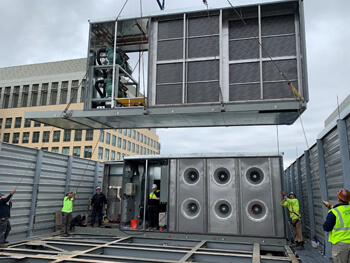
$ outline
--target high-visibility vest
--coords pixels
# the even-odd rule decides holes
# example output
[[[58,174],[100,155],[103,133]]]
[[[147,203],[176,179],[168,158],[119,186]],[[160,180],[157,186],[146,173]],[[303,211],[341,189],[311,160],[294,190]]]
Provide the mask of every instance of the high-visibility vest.
[[[293,220],[296,219],[300,219],[299,207],[299,203],[297,199],[296,198],[292,199],[288,198],[282,205],[288,208],[290,214],[290,218]]]
[[[149,198],[151,198],[156,197],[157,199],[157,197],[154,192],[152,192],[149,194]],[[158,192],[159,192],[159,190],[155,191]]]
[[[350,243],[350,205],[341,205],[328,211],[331,212],[335,215],[336,219],[336,222],[334,226],[332,231],[329,236],[329,241],[333,244],[335,244],[339,242]]]
[[[65,195],[63,202],[63,207],[61,211],[63,212],[70,213],[73,211],[73,202],[74,198],[68,199],[67,195],[66,197]]]

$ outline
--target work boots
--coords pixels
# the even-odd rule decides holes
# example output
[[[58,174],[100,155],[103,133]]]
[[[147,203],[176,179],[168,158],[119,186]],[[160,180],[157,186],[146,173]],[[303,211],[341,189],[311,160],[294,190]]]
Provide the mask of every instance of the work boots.
[[[304,250],[304,243],[302,242],[296,242],[296,248],[294,249],[299,250]]]

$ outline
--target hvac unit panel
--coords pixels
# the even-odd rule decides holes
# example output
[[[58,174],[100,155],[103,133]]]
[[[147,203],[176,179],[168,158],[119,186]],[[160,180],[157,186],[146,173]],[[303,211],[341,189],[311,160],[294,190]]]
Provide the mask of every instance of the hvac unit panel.
[[[201,37],[190,39],[188,39],[188,58],[212,57],[220,55],[219,54],[219,37],[213,36],[215,37]]]
[[[297,61],[298,60],[295,59],[291,60],[280,60],[272,62],[271,61],[263,62],[263,80],[266,81],[279,81],[281,80],[281,76],[279,72],[277,71],[276,73],[276,68],[275,63],[281,71],[291,80],[297,79],[298,74],[297,73]]]
[[[204,233],[206,231],[205,222],[205,212],[206,208],[205,193],[205,182],[204,159],[179,159],[179,172],[177,176],[178,182],[178,192],[177,199],[178,213],[177,211],[178,219],[178,231],[181,232]]]
[[[183,37],[183,20],[181,19],[182,20],[178,20],[159,21],[158,24],[158,39],[160,40],[176,38],[180,38]]]
[[[189,37],[205,35],[209,35],[218,34],[219,32],[219,16],[210,16],[210,18],[209,19],[207,15],[202,17],[197,17],[188,19],[188,35]]]
[[[183,91],[182,84],[171,84],[167,85],[157,85],[156,93],[156,103],[159,104],[181,104],[182,102],[182,97]]]
[[[262,29],[262,36],[278,35],[283,34],[294,34],[295,32],[295,24],[294,15],[285,15],[281,16],[278,16],[262,17],[261,22],[262,26],[261,31]]]
[[[255,82],[259,82],[260,80],[260,66],[258,62],[253,62],[255,63],[249,63],[231,64],[229,67],[230,84],[237,83]]]
[[[158,58],[157,56],[158,61],[171,60],[178,59],[182,59],[183,55],[183,41],[181,40],[164,40],[158,42],[157,50]]]
[[[264,83],[263,89],[263,93],[264,99],[271,99],[288,98],[292,98],[295,96],[293,92],[289,86],[284,82],[280,81],[282,82],[276,82],[268,83],[270,82]],[[293,83],[293,85],[298,91],[298,85]]]
[[[216,81],[212,82],[194,83],[188,84],[187,91],[187,100],[189,103],[212,102],[218,102],[219,100],[219,83]]]
[[[245,39],[243,40],[231,40],[229,43],[229,56],[230,60],[249,59],[258,59],[259,57],[259,46],[258,42],[254,39]]]
[[[230,85],[229,93],[229,97],[230,101],[234,101],[251,100],[259,100],[261,97],[260,90],[260,84],[243,84],[241,85]]]
[[[236,170],[235,159],[231,158],[207,159],[207,162],[208,200],[208,233],[233,234],[238,234],[238,227],[239,211],[237,205],[237,197],[239,192],[236,185]]]
[[[286,36],[268,37],[264,37],[262,40],[262,44],[264,48],[271,57],[288,56],[294,56],[296,52],[296,45],[295,36],[293,35],[291,36]],[[263,52],[263,57],[268,58],[266,57],[270,57],[265,53],[267,52]]]
[[[230,39],[251,38],[253,33],[254,37],[259,35],[259,22],[257,18],[253,18],[255,19],[244,19],[246,25],[239,19],[240,20],[230,21],[229,24],[229,37]],[[257,12],[255,16],[258,16]]]
[[[241,191],[242,231],[242,235],[266,236],[275,236],[274,208],[273,206],[274,202],[272,194],[273,182],[271,178],[270,164],[268,158],[242,158],[240,161],[240,185]]]

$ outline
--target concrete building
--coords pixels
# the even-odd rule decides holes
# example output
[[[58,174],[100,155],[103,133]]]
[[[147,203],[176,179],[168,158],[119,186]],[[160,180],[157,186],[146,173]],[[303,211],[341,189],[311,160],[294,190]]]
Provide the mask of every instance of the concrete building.
[[[44,111],[72,109],[83,109],[85,83],[86,59],[76,59],[70,60],[4,68],[0,68],[0,141],[11,143],[84,158],[90,158],[97,161],[106,161],[121,160],[124,155],[146,155],[159,154],[160,149],[159,138],[155,130],[141,129],[82,130],[63,130],[37,122],[24,119],[24,113],[30,111]]]

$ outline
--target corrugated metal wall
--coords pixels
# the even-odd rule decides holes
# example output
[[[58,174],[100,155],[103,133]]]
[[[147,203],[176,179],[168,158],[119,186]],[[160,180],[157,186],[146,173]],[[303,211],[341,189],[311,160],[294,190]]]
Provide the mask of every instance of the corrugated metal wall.
[[[43,151],[35,149],[0,142],[0,192],[8,195],[13,189],[17,188],[17,191],[13,197],[13,206],[11,210],[11,221],[12,228],[10,236],[10,240],[16,240],[24,238],[31,235],[37,235],[48,234],[54,232],[55,226],[55,211],[61,211],[64,196],[67,189],[77,192],[77,199],[74,205],[73,216],[87,212],[89,197],[93,194],[95,179],[96,175],[98,184],[101,184],[103,172],[103,163],[93,161],[65,155]],[[37,194],[35,211],[31,206],[33,197]],[[38,180],[37,186],[35,183],[35,172],[37,166]],[[31,210],[35,212],[31,218]]]
[[[295,189],[298,199],[300,199],[300,195],[298,178],[297,163],[300,162],[300,171],[302,180],[301,184],[303,203],[302,207],[304,214],[303,222],[305,231],[305,237],[312,238],[315,233],[323,248],[326,238],[326,251],[330,257],[330,245],[327,240],[327,235],[323,230],[322,226],[326,215],[322,200],[326,199],[333,204],[337,204],[337,190],[344,188],[349,185],[350,175],[344,169],[349,166],[350,162],[349,158],[350,140],[350,116],[349,114],[343,118],[324,130],[316,143],[285,170],[286,180],[291,183],[295,180],[295,188],[291,184],[291,189]],[[347,131],[342,134],[340,131],[342,125],[345,125]],[[341,146],[347,150],[342,155]],[[311,185],[308,179],[308,168],[309,170]],[[340,141],[344,141],[346,145],[340,145]],[[287,184],[285,190],[289,190]],[[320,189],[326,189],[323,191]]]

